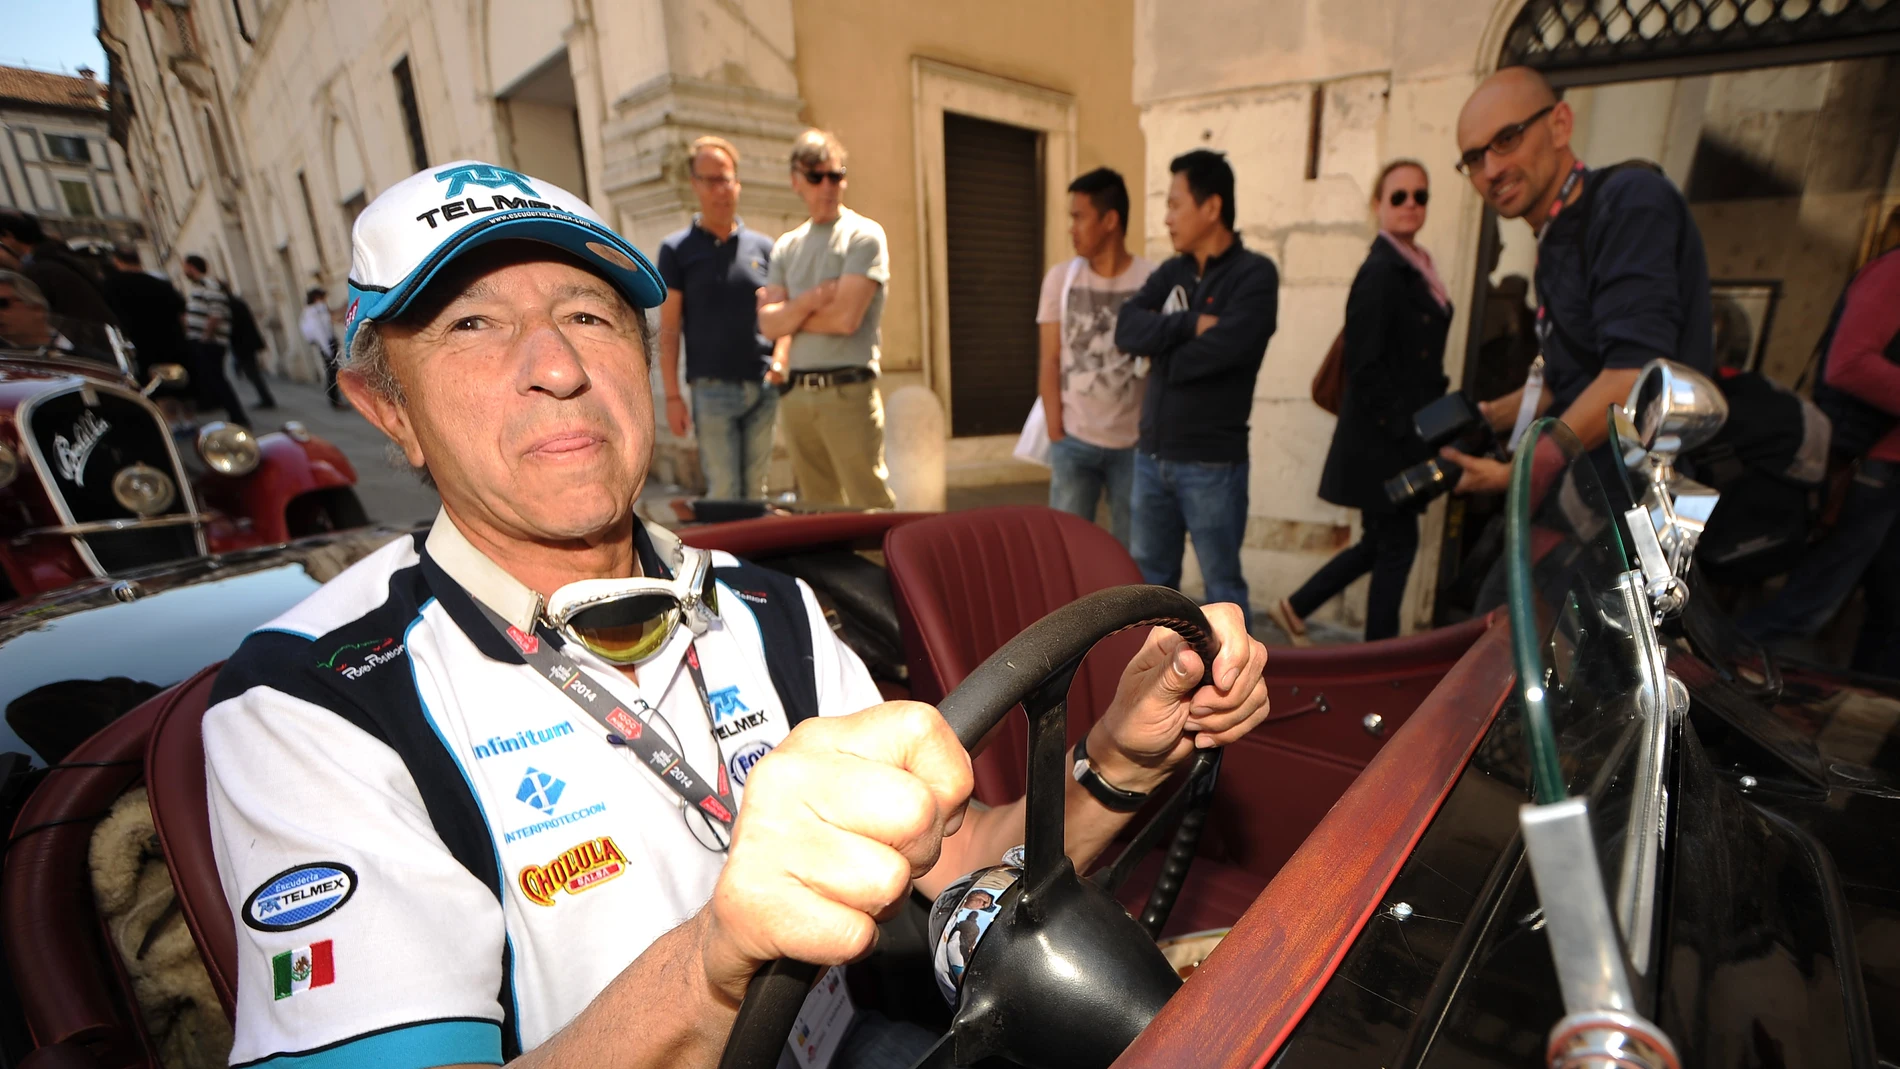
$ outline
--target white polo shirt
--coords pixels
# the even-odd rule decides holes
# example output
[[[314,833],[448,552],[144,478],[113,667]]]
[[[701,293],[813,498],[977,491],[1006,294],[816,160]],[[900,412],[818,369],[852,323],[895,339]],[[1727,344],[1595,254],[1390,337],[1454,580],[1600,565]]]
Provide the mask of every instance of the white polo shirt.
[[[656,939],[708,902],[725,856],[702,845],[684,820],[682,800],[522,658],[473,604],[476,597],[523,632],[532,633],[538,598],[473,548],[443,513],[428,536],[400,539],[359,562],[247,640],[221,673],[203,726],[213,847],[238,934],[238,991],[233,1065],[417,1067],[461,1062],[494,1063],[548,1040]],[[847,714],[882,700],[862,662],[831,633],[808,587],[715,553],[720,616],[696,641],[686,627],[638,670],[639,683],[573,644],[563,651],[621,703],[650,702],[692,767],[711,777],[723,766],[741,797],[749,768],[788,733],[787,715],[770,676],[757,613],[770,597],[799,597],[809,627],[819,714]],[[658,529],[636,535],[649,575],[675,551],[672,536]],[[710,720],[683,662],[695,640],[711,702]]]

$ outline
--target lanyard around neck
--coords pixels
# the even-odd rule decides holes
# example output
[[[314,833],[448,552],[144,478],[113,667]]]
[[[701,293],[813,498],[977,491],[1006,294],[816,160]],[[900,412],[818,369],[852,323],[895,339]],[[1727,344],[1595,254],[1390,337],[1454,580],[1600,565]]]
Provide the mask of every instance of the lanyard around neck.
[[[528,634],[508,623],[484,603],[475,602],[485,616],[543,678],[608,731],[608,743],[631,750],[665,787],[703,814],[725,832],[720,841],[729,841],[734,820],[731,789],[724,763],[719,764],[716,779],[704,777],[687,762],[682,751],[668,744],[657,730],[647,731],[647,724],[658,712],[642,698],[632,700],[632,712],[619,704],[604,688],[589,680],[580,666],[557,649],[555,637],[541,627]],[[695,645],[690,642],[684,658],[710,727],[714,720],[708,692]]]
[[[1548,211],[1544,225],[1537,232],[1537,242],[1540,246],[1545,236],[1570,200],[1571,195],[1583,177],[1586,169],[1582,161],[1577,161],[1561,186],[1554,203]]]
[[[1544,225],[1536,233],[1536,247],[1541,253],[1541,245],[1556,220],[1568,202],[1572,193],[1585,174],[1585,166],[1582,161],[1577,161],[1561,187],[1555,202],[1548,213]],[[1536,312],[1534,327],[1540,344],[1540,355],[1546,352],[1551,329],[1547,314],[1549,305],[1540,298]],[[1542,379],[1540,374],[1537,381],[1541,390]]]

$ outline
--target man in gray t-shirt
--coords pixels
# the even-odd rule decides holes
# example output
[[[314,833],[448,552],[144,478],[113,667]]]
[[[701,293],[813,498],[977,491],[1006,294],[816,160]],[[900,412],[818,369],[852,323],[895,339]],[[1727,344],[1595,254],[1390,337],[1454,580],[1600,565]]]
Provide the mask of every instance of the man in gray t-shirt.
[[[771,255],[767,286],[759,292],[759,325],[770,339],[792,336],[788,359],[776,356],[766,380],[788,389],[779,411],[801,503],[846,505],[857,508],[892,508],[884,454],[884,415],[875,380],[879,362],[879,327],[889,273],[887,240],[881,225],[843,206],[846,151],[834,135],[808,129],[796,139],[791,157],[792,186],[811,212],[810,220],[779,238]]]

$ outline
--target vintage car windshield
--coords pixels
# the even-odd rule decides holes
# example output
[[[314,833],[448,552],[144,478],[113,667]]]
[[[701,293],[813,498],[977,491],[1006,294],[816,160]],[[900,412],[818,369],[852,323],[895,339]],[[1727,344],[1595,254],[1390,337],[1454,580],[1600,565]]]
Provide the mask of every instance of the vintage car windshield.
[[[115,353],[113,333],[104,323],[68,316],[52,315],[27,306],[0,322],[0,354],[13,359],[25,358],[76,359],[130,372],[137,364],[131,345],[120,336],[118,340],[125,362],[121,365],[119,353]]]
[[[1586,798],[1605,889],[1625,927],[1630,963],[1637,974],[1647,973],[1650,940],[1629,926],[1647,916],[1655,891],[1653,824],[1658,775],[1644,760],[1660,675],[1647,619],[1649,604],[1633,574],[1616,516],[1592,459],[1566,424],[1547,418],[1532,427],[1514,461],[1507,529],[1513,649],[1536,802],[1547,804],[1569,797]]]

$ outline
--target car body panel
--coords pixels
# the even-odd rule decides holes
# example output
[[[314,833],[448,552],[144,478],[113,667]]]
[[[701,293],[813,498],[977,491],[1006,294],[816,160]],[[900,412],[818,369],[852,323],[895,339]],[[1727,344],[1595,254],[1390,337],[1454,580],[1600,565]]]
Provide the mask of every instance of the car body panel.
[[[113,365],[66,354],[0,350],[0,441],[19,455],[20,469],[12,483],[0,490],[0,601],[39,594],[146,563],[237,551],[282,542],[305,532],[292,528],[291,504],[301,496],[320,491],[345,491],[357,481],[354,467],[336,446],[319,438],[271,432],[258,435],[259,465],[247,475],[226,477],[207,470],[190,441],[177,440],[194,428],[174,427],[128,376]],[[68,475],[63,484],[42,440],[72,405],[66,398],[77,392],[90,412],[95,397],[108,399],[115,414],[80,456],[89,462],[95,445],[104,444],[121,465],[141,462],[162,471],[174,483],[175,501],[160,517],[140,520],[96,483],[111,473],[87,470],[95,485],[85,487]],[[122,529],[81,534],[60,529],[77,523],[114,524]]]

